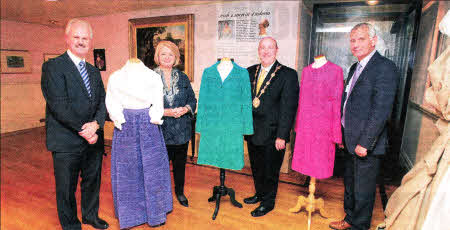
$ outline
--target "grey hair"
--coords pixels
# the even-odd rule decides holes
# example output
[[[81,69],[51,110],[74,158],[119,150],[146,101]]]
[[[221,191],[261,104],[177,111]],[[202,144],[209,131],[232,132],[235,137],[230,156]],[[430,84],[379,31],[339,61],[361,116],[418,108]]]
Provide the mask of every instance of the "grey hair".
[[[66,26],[65,33],[67,35],[69,35],[71,29],[73,24],[80,23],[84,23],[88,26],[90,34],[90,37],[92,40],[93,36],[92,28],[89,22],[83,20],[77,19],[76,18],[74,19],[69,20],[69,21]]]
[[[369,23],[367,23],[363,22],[365,23],[360,23],[354,26],[351,30],[351,32],[357,29],[367,27],[368,31],[370,37],[372,38],[376,36],[376,31],[373,25]]]

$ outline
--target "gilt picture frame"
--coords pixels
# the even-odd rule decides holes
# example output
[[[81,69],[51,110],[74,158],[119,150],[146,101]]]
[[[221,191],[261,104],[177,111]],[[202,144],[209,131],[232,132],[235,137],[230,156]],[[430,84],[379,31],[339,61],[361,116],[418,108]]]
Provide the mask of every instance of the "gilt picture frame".
[[[163,40],[168,40],[174,43],[178,46],[180,53],[180,61],[176,68],[186,73],[190,80],[193,81],[194,77],[194,60],[193,56],[194,52],[194,14],[186,14],[184,15],[179,15],[155,17],[132,19],[129,20],[129,48],[130,58],[139,58],[145,65],[153,70],[156,66],[154,59],[156,48],[159,42]]]

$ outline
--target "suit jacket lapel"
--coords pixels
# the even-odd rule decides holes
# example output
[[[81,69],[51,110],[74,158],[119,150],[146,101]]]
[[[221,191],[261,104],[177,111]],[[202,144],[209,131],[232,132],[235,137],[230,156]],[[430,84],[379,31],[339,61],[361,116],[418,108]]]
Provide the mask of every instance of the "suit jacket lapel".
[[[354,63],[351,67],[349,72],[348,75],[348,76],[345,82],[345,86],[348,86],[346,85],[350,84],[350,82],[352,78],[356,68],[356,65],[358,64]]]
[[[359,77],[356,82],[353,88],[353,89],[357,86],[359,82],[361,82],[364,77],[366,77],[371,69],[372,68],[375,66],[376,66],[376,60],[379,56],[380,54],[376,51],[364,68],[360,74]]]
[[[353,77],[353,75],[355,71],[357,63],[355,63],[351,66],[347,79],[345,80],[344,89],[344,90],[341,102],[341,109],[342,109],[343,106],[346,100],[349,95],[348,96],[347,88],[351,81]],[[342,110],[341,110],[341,114],[342,114]]]
[[[74,80],[74,81],[78,83],[79,87],[84,93],[86,96],[87,97],[89,98],[89,94],[88,93],[85,85],[83,81],[80,73],[78,70],[78,69],[75,64],[66,52],[63,56],[64,56],[66,63],[68,68],[67,69],[66,74],[70,75]],[[88,74],[90,74],[89,72],[88,70]],[[88,66],[87,64],[86,67]]]

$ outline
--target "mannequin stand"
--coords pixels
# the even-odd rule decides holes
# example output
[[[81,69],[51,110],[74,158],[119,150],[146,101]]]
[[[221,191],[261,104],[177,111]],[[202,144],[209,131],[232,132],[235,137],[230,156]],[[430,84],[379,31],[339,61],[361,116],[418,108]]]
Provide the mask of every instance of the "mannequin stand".
[[[316,178],[312,177],[309,186],[309,195],[306,199],[304,196],[299,196],[298,199],[297,205],[289,210],[291,212],[298,212],[301,210],[302,206],[305,206],[305,208],[308,213],[308,230],[312,229],[311,228],[311,215],[315,210],[319,210],[320,215],[325,218],[327,218],[325,214],[324,206],[324,202],[322,198],[316,199],[315,200],[314,194],[315,190]]]
[[[242,208],[242,204],[235,200],[235,191],[231,188],[225,187],[224,183],[225,181],[225,169],[221,168],[220,169],[220,186],[214,186],[213,190],[213,194],[208,200],[208,202],[211,202],[216,201],[216,206],[211,220],[215,220],[219,210],[221,197],[224,196],[228,195],[230,196],[230,200],[233,205],[237,207]]]

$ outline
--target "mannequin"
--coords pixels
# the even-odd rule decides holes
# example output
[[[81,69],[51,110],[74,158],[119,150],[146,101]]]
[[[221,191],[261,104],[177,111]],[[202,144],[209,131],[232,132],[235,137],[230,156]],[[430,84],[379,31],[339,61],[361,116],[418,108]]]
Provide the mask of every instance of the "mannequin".
[[[235,191],[231,188],[225,187],[225,169],[238,170],[243,169],[244,162],[243,136],[253,134],[253,128],[251,104],[251,91],[248,73],[246,69],[239,66],[229,58],[223,58],[210,67],[206,68],[203,73],[199,96],[196,128],[196,132],[200,134],[200,142],[197,163],[214,166],[220,169],[220,185],[214,186],[212,196],[207,200],[211,202],[215,201],[216,205],[212,219],[215,219],[219,210],[221,197],[229,194],[230,200],[234,206],[242,208],[242,204],[235,200]]]
[[[229,188],[224,185],[225,179],[225,169],[221,168],[220,169],[220,185],[218,186],[214,186],[213,190],[213,194],[208,200],[208,202],[211,202],[216,201],[216,206],[213,215],[212,219],[215,220],[216,217],[220,206],[220,201],[222,196],[230,195],[230,200],[234,206],[241,208],[242,208],[242,204],[235,200],[235,191],[231,188]],[[230,58],[222,58],[220,61],[219,66],[218,64],[217,68],[223,83],[231,71],[233,67],[233,66],[232,62]]]
[[[321,54],[314,58],[314,63],[313,61],[312,68],[313,68],[317,69],[321,67],[327,63],[327,60],[325,56]],[[302,186],[303,187],[307,187],[309,186],[311,181],[311,177],[309,175]]]
[[[139,59],[132,58],[121,68],[113,73],[109,78],[105,102],[109,115],[115,126],[111,152],[111,182],[115,212],[115,216],[119,221],[120,229],[129,228],[146,223],[152,226],[159,225],[167,221],[166,214],[172,210],[173,204],[171,188],[170,170],[168,156],[160,126],[163,122],[162,118],[164,113],[163,96],[163,84],[159,75],[145,66]],[[157,179],[158,183],[154,183]]]
[[[327,63],[327,60],[325,56],[323,55],[319,55],[315,57],[314,56],[314,61],[312,65],[312,67],[316,69],[321,67]]]
[[[300,87],[299,104],[295,128],[297,133],[292,164],[292,169],[308,176],[305,185],[309,180],[309,197],[299,196],[296,206],[288,210],[291,212],[299,212],[303,205],[308,213],[308,230],[311,229],[311,215],[315,210],[319,211],[321,216],[326,218],[323,198],[315,199],[316,179],[321,179],[330,177],[333,173],[334,164],[335,144],[341,144],[342,140],[340,117],[340,108],[343,85],[343,73],[342,68],[333,63],[329,62],[324,55],[319,55],[314,58],[314,62],[303,69]],[[316,132],[313,130],[321,130],[321,132]]]

